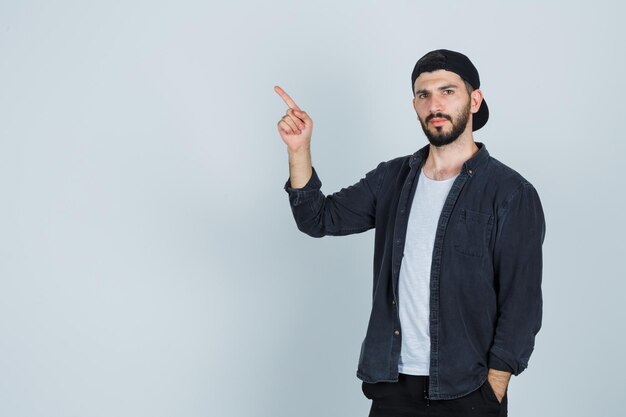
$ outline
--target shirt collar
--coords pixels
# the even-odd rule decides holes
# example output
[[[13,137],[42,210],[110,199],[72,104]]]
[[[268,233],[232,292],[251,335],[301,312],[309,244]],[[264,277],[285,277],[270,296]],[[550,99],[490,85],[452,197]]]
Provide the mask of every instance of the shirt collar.
[[[474,155],[463,164],[463,169],[470,176],[474,174],[479,167],[487,161],[489,157],[489,154],[485,145],[481,142],[475,142],[479,149]],[[429,153],[430,145],[428,144],[416,151],[409,159],[409,165],[412,169],[415,166],[421,166],[422,162],[425,161]]]

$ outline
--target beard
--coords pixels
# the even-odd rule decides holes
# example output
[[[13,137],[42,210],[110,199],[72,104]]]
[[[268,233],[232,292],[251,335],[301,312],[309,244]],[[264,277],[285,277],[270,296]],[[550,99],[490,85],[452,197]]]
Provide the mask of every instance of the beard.
[[[470,109],[470,100],[468,100],[467,104],[456,117],[456,119],[454,119],[449,115],[441,113],[431,114],[423,121],[418,117],[423,130],[430,143],[436,147],[441,147],[452,143],[457,140],[460,135],[464,132],[467,126],[467,123],[471,114]],[[436,132],[431,132],[426,125],[434,118],[446,118],[452,125],[452,129],[447,133],[443,133],[444,126],[435,126]]]

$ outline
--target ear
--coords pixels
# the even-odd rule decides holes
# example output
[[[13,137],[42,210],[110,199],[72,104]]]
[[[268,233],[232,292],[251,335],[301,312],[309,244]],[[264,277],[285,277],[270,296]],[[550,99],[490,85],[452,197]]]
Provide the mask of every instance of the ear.
[[[474,90],[473,90],[470,96],[470,102],[471,106],[470,109],[471,113],[476,113],[479,109],[483,99],[483,94],[481,90],[480,89],[476,89]]]

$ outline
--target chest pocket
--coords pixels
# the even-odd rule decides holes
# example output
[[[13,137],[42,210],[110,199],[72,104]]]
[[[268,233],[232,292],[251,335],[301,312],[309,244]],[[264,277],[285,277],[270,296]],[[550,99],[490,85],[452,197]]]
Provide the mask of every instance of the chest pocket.
[[[453,231],[452,239],[455,251],[465,255],[476,257],[481,257],[487,252],[488,238],[493,226],[493,215],[463,208],[453,225],[452,231]]]

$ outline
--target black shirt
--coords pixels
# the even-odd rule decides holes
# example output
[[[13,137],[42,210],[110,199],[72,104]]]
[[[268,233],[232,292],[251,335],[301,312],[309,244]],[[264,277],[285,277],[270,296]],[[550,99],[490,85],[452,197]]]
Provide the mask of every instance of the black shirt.
[[[434,243],[430,282],[430,332],[431,344],[429,398],[435,400],[459,398],[482,386],[490,367],[519,375],[527,366],[542,319],[542,246],[545,234],[545,221],[540,199],[534,187],[518,173],[489,155],[484,144],[477,142],[479,149],[463,166],[448,195],[440,216]],[[372,311],[358,362],[357,377],[366,382],[397,381],[402,332],[398,312],[397,288],[410,208],[421,168],[429,153],[428,144],[413,154],[381,163],[357,183],[327,196],[321,192],[321,182],[315,170],[307,184],[301,189],[291,189],[289,179],[285,185],[297,227],[310,236],[345,235],[375,229]]]

